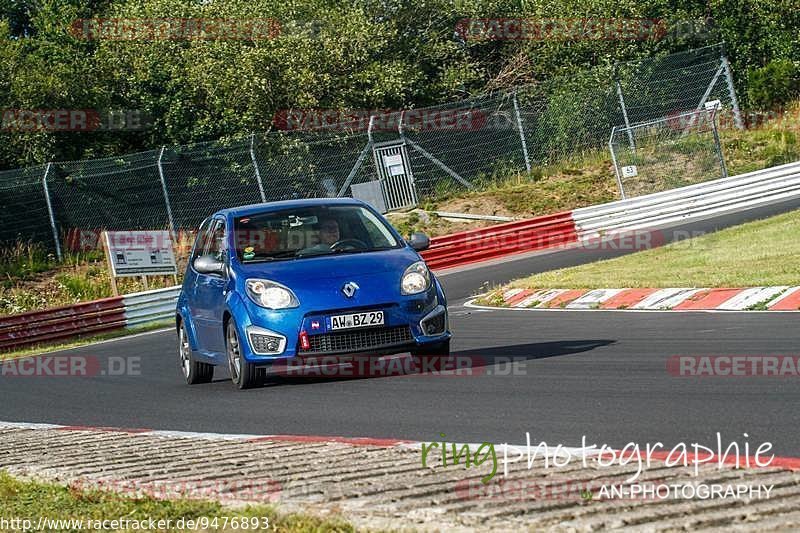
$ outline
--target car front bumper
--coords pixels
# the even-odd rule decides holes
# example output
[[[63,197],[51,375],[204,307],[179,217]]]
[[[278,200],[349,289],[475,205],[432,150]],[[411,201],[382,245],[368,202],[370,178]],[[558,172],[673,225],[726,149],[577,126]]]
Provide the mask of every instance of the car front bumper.
[[[276,312],[245,304],[246,314],[238,313],[237,324],[240,328],[240,334],[248,340],[243,345],[243,356],[252,363],[267,365],[280,360],[298,357],[336,356],[353,355],[385,355],[412,351],[422,346],[444,342],[450,338],[446,304],[440,299],[437,287],[418,297],[408,297],[399,302],[370,305],[354,308],[319,311],[305,311],[298,309]],[[330,317],[336,314],[370,311],[381,310],[384,314],[384,326],[331,330]]]

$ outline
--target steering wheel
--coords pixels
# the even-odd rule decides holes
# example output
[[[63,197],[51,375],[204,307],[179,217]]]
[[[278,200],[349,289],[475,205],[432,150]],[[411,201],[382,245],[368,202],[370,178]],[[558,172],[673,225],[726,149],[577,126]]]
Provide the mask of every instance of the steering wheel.
[[[369,248],[369,246],[361,240],[353,238],[348,238],[346,239],[342,239],[330,245],[331,250],[346,249],[360,249],[365,250]]]

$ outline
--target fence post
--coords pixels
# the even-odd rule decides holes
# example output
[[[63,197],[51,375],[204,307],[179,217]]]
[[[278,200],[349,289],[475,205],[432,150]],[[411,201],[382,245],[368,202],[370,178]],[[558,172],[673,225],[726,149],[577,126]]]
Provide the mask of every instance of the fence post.
[[[719,159],[723,178],[727,178],[728,174],[721,146],[720,138],[718,132],[716,121],[717,114],[715,110],[711,112],[711,118],[713,134],[715,142],[715,146],[717,154]]]
[[[629,144],[632,151],[636,150],[634,139],[630,127],[630,123],[624,98],[618,74],[618,68],[615,64],[614,69],[614,80],[619,101],[625,125],[628,135]]]
[[[614,147],[614,138],[617,130],[617,126],[613,126],[611,136],[608,143],[615,171],[615,173],[622,200],[626,200],[626,197],[622,181],[618,163]]]
[[[350,171],[344,183],[336,195],[340,198],[344,197],[356,174],[361,167],[369,151],[373,147],[372,134],[372,130],[374,123],[374,116],[371,114],[368,129],[368,141],[357,158],[356,162]]]
[[[527,172],[530,173],[531,172],[531,168],[527,144],[525,136],[520,112],[517,98],[517,94],[515,91],[513,94],[513,102],[516,118],[517,125],[521,141],[526,168]]]
[[[370,119],[368,125],[368,142],[373,145],[372,129],[373,131],[374,124],[374,120],[375,116],[374,115],[370,115]]]
[[[734,123],[738,129],[744,129],[744,124],[742,119],[737,97],[735,91],[732,74],[728,60],[725,54],[724,47],[722,52],[721,59],[724,72],[733,109],[734,117]]]
[[[47,180],[52,164],[52,162],[48,162],[42,180],[43,186],[50,222],[52,232],[54,240],[57,258],[60,260],[62,259],[62,254],[58,232],[56,225],[54,213],[51,202]]]
[[[252,132],[250,140],[250,155],[252,162],[254,166],[255,177],[256,177],[262,202],[266,203],[266,199],[262,181],[259,168],[257,162],[254,151],[254,142],[255,134]]]
[[[165,146],[162,146],[158,159],[158,169],[164,198],[169,222],[174,246],[177,244],[177,235],[172,212],[168,194],[162,162],[163,154],[165,150]]]
[[[404,129],[404,119],[405,109],[403,109],[400,113],[399,121],[398,126],[398,133],[399,137],[403,140],[405,140]]]

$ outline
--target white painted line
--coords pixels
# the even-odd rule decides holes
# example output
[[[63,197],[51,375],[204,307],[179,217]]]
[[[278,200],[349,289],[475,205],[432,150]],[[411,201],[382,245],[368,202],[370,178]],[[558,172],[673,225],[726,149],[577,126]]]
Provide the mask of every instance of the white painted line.
[[[779,286],[777,287],[757,287],[744,290],[717,306],[717,310],[745,310],[750,307],[755,305],[772,299],[789,288],[788,286]]]
[[[657,310],[667,310],[681,303],[703,289],[691,288],[665,288],[657,291],[630,308],[632,309]]]
[[[596,308],[599,304],[620,293],[626,289],[596,289],[587,293],[575,300],[565,306],[568,309],[591,309]]]
[[[14,422],[10,422],[0,421],[0,429],[57,429],[65,426],[43,423],[36,423]]]
[[[177,431],[155,430],[144,434],[168,438],[186,438],[215,441],[220,440],[228,441],[233,440],[244,440],[259,439],[270,436],[266,435],[244,434],[229,434],[211,433],[193,432]]]

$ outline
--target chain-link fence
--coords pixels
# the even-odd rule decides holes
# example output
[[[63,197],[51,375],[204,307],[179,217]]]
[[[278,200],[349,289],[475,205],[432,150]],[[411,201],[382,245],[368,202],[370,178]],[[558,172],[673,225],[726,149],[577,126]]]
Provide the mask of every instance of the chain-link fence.
[[[312,128],[289,128],[232,140],[162,148],[152,151],[106,159],[56,163],[0,173],[0,188],[5,204],[0,217],[0,241],[29,240],[47,243],[60,254],[59,241],[76,230],[169,228],[174,231],[195,228],[202,219],[217,209],[251,203],[297,198],[347,196],[373,188],[371,198],[388,210],[477,188],[540,165],[552,164],[581,152],[605,150],[612,127],[626,127],[624,134],[637,132],[630,125],[700,108],[713,99],[739,116],[730,72],[721,44],[692,51],[613,66],[597,67],[503,93],[487,95],[435,107],[382,112]]]
[[[717,109],[713,108],[674,114],[668,117],[644,122],[627,127],[614,127],[609,144],[622,199],[679,187],[728,176],[721,148],[716,119]]]

